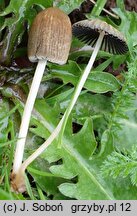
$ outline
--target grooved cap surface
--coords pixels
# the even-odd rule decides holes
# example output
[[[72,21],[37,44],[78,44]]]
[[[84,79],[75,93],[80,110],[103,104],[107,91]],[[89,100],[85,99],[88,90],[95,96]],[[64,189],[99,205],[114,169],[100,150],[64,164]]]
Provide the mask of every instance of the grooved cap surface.
[[[105,22],[98,19],[94,19],[92,20],[83,20],[73,24],[72,29],[74,36],[78,37],[81,41],[85,42],[90,45],[94,46],[98,38],[101,31],[102,31],[105,33],[101,47],[101,49],[109,52],[115,54],[123,54],[127,52],[128,51],[128,47],[126,43],[126,41],[123,35],[123,34],[113,27]]]
[[[35,62],[39,60],[40,59],[46,59],[51,62],[59,64],[65,64],[68,58],[71,42],[72,34],[72,30],[70,20],[69,18],[64,12],[57,8],[53,7],[54,8],[49,8],[44,10],[39,13],[38,14],[35,18],[30,29],[28,41],[28,57],[30,61]]]

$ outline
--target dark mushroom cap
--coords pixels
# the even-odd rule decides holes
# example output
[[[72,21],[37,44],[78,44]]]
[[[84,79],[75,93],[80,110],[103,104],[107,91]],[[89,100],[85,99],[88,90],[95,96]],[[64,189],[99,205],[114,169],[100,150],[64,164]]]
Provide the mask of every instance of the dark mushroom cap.
[[[36,62],[41,59],[46,59],[51,62],[59,64],[65,64],[68,58],[71,43],[72,33],[71,23],[69,18],[64,12],[57,8],[53,7],[51,7],[40,12],[35,18],[30,29],[28,41],[28,57],[30,61],[35,62]]]
[[[128,47],[126,43],[126,41],[123,35],[123,34],[113,27],[105,22],[98,19],[95,19],[91,20],[83,20],[73,24],[72,29],[73,35],[80,39],[81,41],[85,42],[89,45],[94,46],[99,36],[100,32],[104,31],[103,32],[105,33],[101,47],[101,49],[109,52],[115,54],[123,54],[127,52],[128,51]]]

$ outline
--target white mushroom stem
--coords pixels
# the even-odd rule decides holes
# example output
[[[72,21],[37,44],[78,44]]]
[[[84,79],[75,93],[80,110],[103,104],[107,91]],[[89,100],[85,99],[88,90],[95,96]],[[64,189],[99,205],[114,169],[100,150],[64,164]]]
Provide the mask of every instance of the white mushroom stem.
[[[59,143],[59,147],[61,144],[61,142],[65,128],[68,118],[75,104],[86,81],[91,70],[97,55],[102,43],[105,33],[102,31],[99,36],[98,41],[97,39],[96,45],[93,52],[87,65],[78,83],[74,92],[74,94],[66,111],[64,115],[65,115],[64,120],[62,124],[60,136]]]
[[[104,34],[104,32],[101,32],[97,41],[96,45],[88,63],[88,64],[84,72],[81,77],[75,90],[74,94],[66,111],[63,117],[57,126],[54,130],[53,132],[47,140],[31,155],[24,161],[21,167],[20,172],[23,173],[29,164],[37,158],[52,142],[58,135],[60,132],[61,131],[62,136],[69,116],[75,104],[82,89],[88,76],[90,72],[96,57],[100,48],[101,44],[103,40]]]
[[[31,86],[27,100],[25,105],[23,114],[20,128],[18,137],[18,141],[17,141],[15,153],[13,165],[13,173],[16,174],[19,170],[21,166],[22,163],[24,150],[25,144],[26,139],[29,126],[29,124],[33,107],[34,105],[37,94],[43,75],[47,62],[47,60],[39,60],[37,65],[33,80]]]

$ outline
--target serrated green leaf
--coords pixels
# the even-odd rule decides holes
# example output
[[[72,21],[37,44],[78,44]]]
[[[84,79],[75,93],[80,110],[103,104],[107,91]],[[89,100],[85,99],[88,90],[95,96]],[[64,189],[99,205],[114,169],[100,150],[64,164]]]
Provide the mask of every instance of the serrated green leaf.
[[[32,166],[28,169],[30,173],[33,177],[35,181],[43,191],[47,193],[47,196],[51,195],[55,195],[54,196],[58,194],[58,191],[57,187],[63,182],[63,179],[62,178],[52,174],[52,173],[49,172],[49,164],[43,159],[38,159],[32,164],[30,165]],[[43,172],[43,175],[42,176],[39,172],[40,169],[42,174]],[[38,169],[38,173],[37,171]]]
[[[100,178],[95,170],[90,167],[90,161],[89,157],[94,153],[96,144],[93,132],[92,124],[91,123],[89,128],[89,122],[85,122],[85,124],[82,129],[78,134],[74,135],[73,136],[70,127],[70,122],[65,134],[63,143],[63,147],[61,150],[57,148],[57,141],[55,142],[50,146],[48,148],[42,155],[42,157],[48,160],[53,161],[51,160],[56,161],[57,157],[56,156],[58,151],[58,157],[59,155],[62,160],[63,164],[59,165],[51,166],[50,170],[57,176],[57,175],[64,178],[70,178],[70,179],[78,175],[81,180],[82,178],[82,182],[78,182],[78,185],[77,192],[74,198],[81,199],[82,199],[82,195],[83,193],[83,198],[87,197],[87,199],[95,199],[95,196],[101,199],[113,199],[113,196],[108,189],[106,183]],[[41,114],[45,116],[44,101],[40,100],[41,101],[37,101],[36,105],[37,109]],[[47,107],[46,110],[48,115],[48,119],[50,119],[50,123],[56,121],[56,119],[53,119],[53,114],[56,111],[52,109]],[[86,184],[90,187],[87,189],[88,193],[83,191],[83,184]],[[41,131],[39,129],[39,125],[38,123],[36,130],[36,134],[40,134]],[[84,136],[82,136],[85,130],[90,135]],[[52,117],[48,114],[48,110],[50,110]],[[81,143],[77,143],[76,140],[81,140]],[[83,151],[83,155],[82,152],[82,147],[83,149],[85,145],[85,149]],[[90,140],[87,138],[91,136]],[[47,128],[50,130],[51,132],[51,128]],[[35,129],[33,131],[35,134]],[[47,123],[47,119],[45,119],[46,121]],[[52,159],[51,157],[52,154]]]

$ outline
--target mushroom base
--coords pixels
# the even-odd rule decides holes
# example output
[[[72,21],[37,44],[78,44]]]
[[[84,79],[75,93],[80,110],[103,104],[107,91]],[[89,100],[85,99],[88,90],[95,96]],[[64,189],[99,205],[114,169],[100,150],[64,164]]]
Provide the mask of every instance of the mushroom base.
[[[25,173],[23,172],[18,172],[17,174],[12,172],[10,177],[11,181],[11,188],[12,192],[20,193],[24,193],[26,191],[25,180]]]

